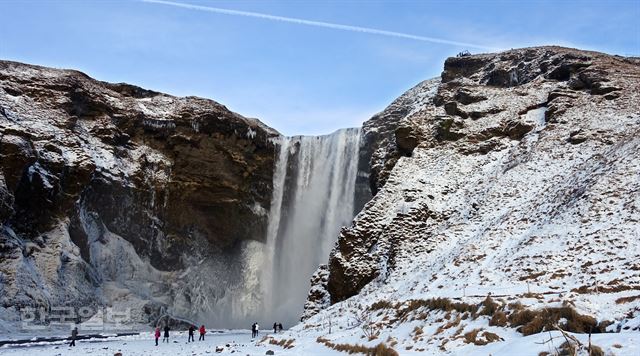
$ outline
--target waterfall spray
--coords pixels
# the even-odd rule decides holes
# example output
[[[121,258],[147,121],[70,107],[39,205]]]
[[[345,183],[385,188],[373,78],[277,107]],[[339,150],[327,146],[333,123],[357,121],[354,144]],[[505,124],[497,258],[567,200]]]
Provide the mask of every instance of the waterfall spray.
[[[272,201],[260,283],[263,296],[263,313],[271,318],[291,323],[296,321],[301,312],[309,287],[309,278],[318,266],[326,260],[342,226],[349,224],[353,216],[360,136],[360,129],[344,129],[327,136],[299,136],[282,139],[274,173]]]

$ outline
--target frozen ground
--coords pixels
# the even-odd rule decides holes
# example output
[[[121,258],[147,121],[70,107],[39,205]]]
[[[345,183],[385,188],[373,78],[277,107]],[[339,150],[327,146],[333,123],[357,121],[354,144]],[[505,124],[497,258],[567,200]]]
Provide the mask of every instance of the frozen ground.
[[[264,342],[260,343],[266,334],[262,334],[259,338],[251,340],[249,330],[231,330],[218,332],[209,332],[206,336],[206,341],[187,343],[187,332],[172,332],[170,343],[160,343],[159,347],[154,346],[154,339],[151,331],[142,332],[138,335],[118,337],[107,339],[98,339],[80,340],[74,348],[67,346],[68,342],[44,342],[13,346],[0,347],[0,355],[27,355],[31,356],[52,355],[113,355],[119,352],[125,355],[197,355],[216,354],[216,348],[221,347],[222,351],[218,354],[265,355],[268,350],[272,350],[277,355],[336,355],[341,353],[329,349],[317,343],[313,340],[309,340],[303,345],[298,345],[292,349],[285,350],[281,347]],[[9,339],[4,336],[0,336],[0,340]]]
[[[208,333],[205,341],[188,343],[186,332],[173,332],[170,344],[162,343],[156,347],[151,332],[144,332],[136,336],[115,337],[107,340],[95,339],[78,341],[75,348],[68,347],[66,342],[36,343],[12,347],[6,346],[0,348],[0,355],[27,355],[31,356],[50,355],[113,355],[119,352],[125,355],[197,355],[216,354],[265,355],[269,349],[276,355],[346,355],[319,344],[309,333],[299,334],[294,330],[280,335],[279,339],[294,338],[293,348],[287,349],[268,343],[269,337],[266,341],[263,336],[254,340],[250,340],[250,330],[231,330],[227,331]],[[455,355],[537,355],[542,352],[551,352],[565,340],[558,332],[537,334],[526,337],[515,337],[506,341],[494,343],[484,346],[469,345],[450,352],[434,351],[398,350],[400,355],[438,355],[442,354]],[[592,343],[601,347],[607,355],[615,355],[619,356],[640,354],[640,332],[623,332],[621,333],[597,334],[592,335]],[[362,344],[361,340],[341,338],[343,343]],[[587,344],[587,335],[573,334],[583,343]],[[548,342],[550,335],[554,337],[553,342]],[[216,347],[222,347],[222,351],[216,352]]]

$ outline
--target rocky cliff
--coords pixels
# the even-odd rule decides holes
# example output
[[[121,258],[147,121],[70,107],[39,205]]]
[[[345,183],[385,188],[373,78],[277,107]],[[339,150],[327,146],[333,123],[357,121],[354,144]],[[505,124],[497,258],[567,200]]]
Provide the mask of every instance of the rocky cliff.
[[[243,277],[242,250],[243,240],[264,240],[271,197],[275,147],[271,139],[279,134],[256,120],[243,117],[213,101],[194,97],[179,98],[129,85],[100,82],[76,71],[52,69],[0,60],[0,257],[0,304],[7,318],[14,317],[17,309],[27,306],[50,308],[54,306],[129,306],[136,311],[135,321],[150,322],[166,311],[185,316],[203,315],[218,301],[231,298],[234,288]]]
[[[481,345],[513,337],[515,328],[524,336],[557,326],[573,332],[638,329],[638,291],[640,287],[640,154],[640,60],[557,47],[541,47],[446,59],[441,77],[418,84],[363,126],[363,137],[368,146],[361,154],[370,162],[370,185],[376,194],[348,228],[343,229],[327,264],[314,275],[302,329],[329,339],[335,344],[343,340],[368,338],[369,343],[392,342],[399,349],[438,352],[455,350],[469,343]],[[327,336],[326,322],[342,326],[341,331]]]

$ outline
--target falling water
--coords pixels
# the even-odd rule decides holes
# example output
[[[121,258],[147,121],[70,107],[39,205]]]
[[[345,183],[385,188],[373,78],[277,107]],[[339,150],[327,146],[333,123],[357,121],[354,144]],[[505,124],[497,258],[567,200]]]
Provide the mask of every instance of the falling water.
[[[263,313],[267,316],[288,322],[296,321],[301,312],[309,287],[309,278],[320,264],[325,262],[342,226],[349,224],[353,217],[360,134],[360,129],[344,129],[327,136],[299,136],[282,139],[274,173],[272,201],[260,283],[263,296]]]

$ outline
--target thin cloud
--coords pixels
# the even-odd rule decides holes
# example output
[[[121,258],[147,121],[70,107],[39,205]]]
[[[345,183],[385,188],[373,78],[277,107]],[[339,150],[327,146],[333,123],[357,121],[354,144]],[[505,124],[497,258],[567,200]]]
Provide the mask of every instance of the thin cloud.
[[[326,28],[345,31],[372,34],[413,40],[471,48],[495,51],[500,49],[494,47],[481,44],[461,42],[440,38],[422,36],[399,32],[389,31],[365,27],[347,25],[318,21],[272,15],[261,13],[227,9],[168,1],[160,0],[141,0],[142,2],[172,6],[188,9],[228,15],[257,18],[274,21],[284,22],[302,25]]]

